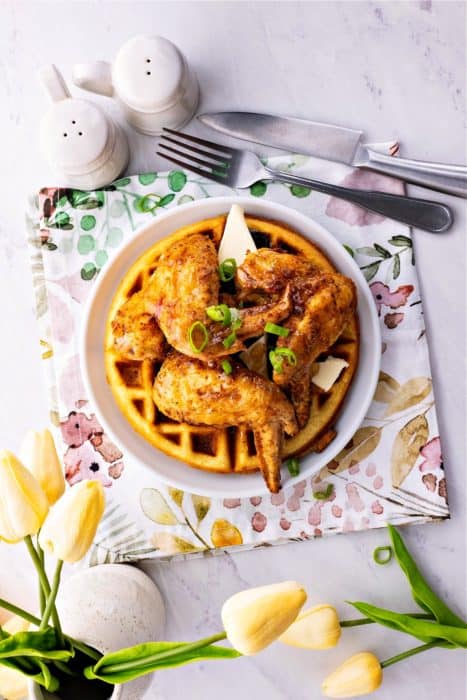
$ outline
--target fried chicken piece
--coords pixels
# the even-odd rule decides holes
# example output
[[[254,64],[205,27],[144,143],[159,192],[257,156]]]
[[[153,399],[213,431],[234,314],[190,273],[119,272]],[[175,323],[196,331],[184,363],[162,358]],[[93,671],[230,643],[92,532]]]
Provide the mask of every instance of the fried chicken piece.
[[[280,386],[289,390],[296,413],[299,426],[303,427],[309,419],[311,400],[311,370],[314,360],[335,342],[355,311],[356,301],[356,291],[353,281],[339,274],[319,271],[312,263],[304,258],[271,249],[261,249],[247,255],[244,262],[237,270],[236,281],[244,298],[263,292],[270,294],[279,293],[286,285],[291,287],[292,301],[292,313],[283,325],[290,331],[287,338],[279,337],[276,348],[287,348],[294,353],[296,361],[292,365],[284,355],[280,369],[273,372],[273,381]]]
[[[157,324],[154,314],[153,305],[148,302],[143,291],[139,291],[128,299],[120,308],[112,321],[112,328],[115,348],[123,358],[133,360],[143,360],[147,359],[162,362],[167,353],[167,347],[164,336]]]
[[[214,245],[208,236],[201,234],[192,234],[174,243],[168,251],[161,257],[156,270],[144,294],[151,304],[160,327],[170,345],[183,354],[205,360],[232,354],[245,349],[242,340],[262,334],[266,322],[276,323],[288,316],[291,310],[291,293],[289,288],[285,287],[280,298],[264,304],[239,310],[240,328],[236,330],[237,340],[228,348],[224,347],[223,342],[232,331],[230,327],[211,321],[206,314],[206,308],[219,304],[220,283],[218,273],[218,259]],[[208,344],[201,352],[197,352],[190,344],[190,330],[195,322],[202,322],[208,331]],[[200,346],[201,342],[196,339],[195,345]]]
[[[165,360],[154,382],[153,399],[160,411],[174,420],[195,425],[207,425],[219,428],[241,426],[252,430],[262,473],[270,492],[277,493],[280,488],[280,470],[284,432],[291,436],[298,431],[293,407],[281,391],[274,383],[247,369],[239,363],[232,361],[233,371],[228,375],[215,363],[206,364],[173,351]]]

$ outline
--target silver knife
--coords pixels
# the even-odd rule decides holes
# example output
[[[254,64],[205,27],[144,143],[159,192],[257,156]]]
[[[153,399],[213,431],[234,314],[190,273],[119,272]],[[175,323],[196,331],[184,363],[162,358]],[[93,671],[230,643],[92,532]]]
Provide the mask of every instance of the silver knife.
[[[295,118],[245,112],[220,112],[200,115],[198,119],[204,124],[229,136],[294,152],[302,153],[356,167],[361,167],[399,178],[412,183],[457,196],[467,197],[467,166],[433,163],[410,159],[399,158],[395,159],[392,155],[377,152],[363,142],[363,131]]]

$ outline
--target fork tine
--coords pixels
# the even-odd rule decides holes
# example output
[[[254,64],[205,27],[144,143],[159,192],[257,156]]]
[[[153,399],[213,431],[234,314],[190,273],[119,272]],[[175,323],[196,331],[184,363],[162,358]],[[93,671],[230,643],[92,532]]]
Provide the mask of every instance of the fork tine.
[[[192,152],[210,159],[213,164],[221,164],[225,167],[227,165],[226,161],[230,160],[231,156],[213,153],[201,148],[197,148],[189,144],[186,144],[176,139],[166,136],[162,136],[159,141],[160,145],[165,145],[165,141],[171,143],[179,147],[184,149],[189,152]],[[187,155],[189,154],[182,153],[179,155]]]
[[[202,169],[168,155],[162,152],[158,151],[156,153],[167,160],[181,167],[191,171],[206,178],[217,182],[221,184],[226,184],[226,179],[215,174],[211,171]]]
[[[212,149],[216,151],[220,151],[228,155],[232,156],[236,153],[236,149],[231,148],[220,144],[203,139],[181,132],[175,131],[171,129],[167,128],[163,128],[163,131],[186,140]]]
[[[160,142],[159,146],[166,150],[178,156],[187,158],[192,161],[208,168],[228,168],[229,164],[218,161],[208,162],[204,158],[204,160],[190,154],[190,152],[186,153],[182,151],[179,151],[169,146],[165,145],[165,143]]]

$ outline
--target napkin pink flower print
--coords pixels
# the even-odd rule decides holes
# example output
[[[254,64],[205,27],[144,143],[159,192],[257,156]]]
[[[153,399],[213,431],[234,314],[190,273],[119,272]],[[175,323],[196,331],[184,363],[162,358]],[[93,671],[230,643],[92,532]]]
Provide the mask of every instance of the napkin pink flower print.
[[[339,184],[346,187],[364,190],[375,190],[392,194],[403,194],[404,188],[402,181],[372,172],[363,170],[354,170],[343,179]],[[337,198],[331,197],[326,208],[326,215],[343,221],[347,223],[351,226],[366,226],[380,223],[385,220],[385,217],[377,213],[371,212],[362,208]]]
[[[373,295],[378,312],[378,315],[381,315],[381,309],[383,305],[395,309],[404,306],[407,302],[408,298],[414,289],[413,285],[403,285],[392,291],[390,290],[389,286],[378,281],[371,284],[370,288]]]
[[[424,472],[435,470],[442,466],[442,458],[440,438],[439,437],[435,437],[428,442],[420,451],[420,455],[424,457],[424,461],[419,465],[419,471]]]

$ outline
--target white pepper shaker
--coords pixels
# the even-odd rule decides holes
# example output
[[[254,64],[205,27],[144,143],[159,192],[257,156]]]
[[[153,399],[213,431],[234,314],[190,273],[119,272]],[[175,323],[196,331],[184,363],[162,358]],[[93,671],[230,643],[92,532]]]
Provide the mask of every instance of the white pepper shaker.
[[[89,101],[72,97],[58,69],[53,64],[40,69],[39,77],[52,103],[41,122],[40,135],[41,149],[60,180],[61,185],[86,190],[97,189],[110,183],[121,175],[128,163],[129,151],[126,136],[122,130],[101,108]]]
[[[104,61],[74,65],[73,80],[78,87],[100,94],[116,98],[124,112],[127,121],[139,132],[150,135],[159,135],[164,127],[179,129],[190,120],[197,108],[199,99],[199,89],[197,79],[180,50],[171,41],[159,36],[138,35],[128,40],[120,49],[112,65]]]

